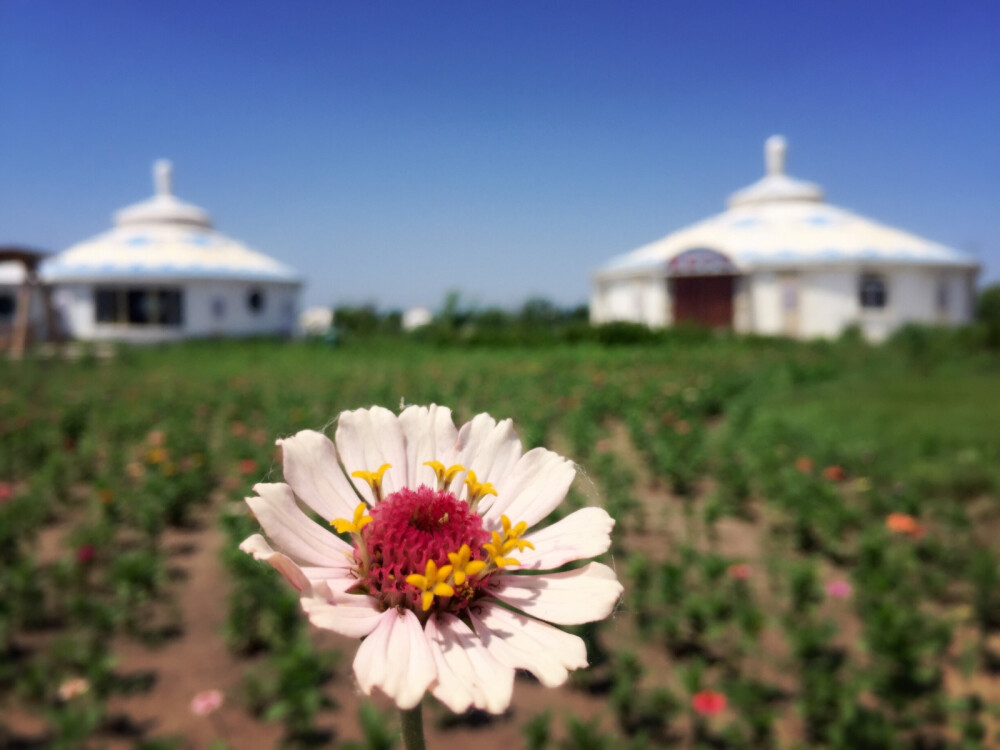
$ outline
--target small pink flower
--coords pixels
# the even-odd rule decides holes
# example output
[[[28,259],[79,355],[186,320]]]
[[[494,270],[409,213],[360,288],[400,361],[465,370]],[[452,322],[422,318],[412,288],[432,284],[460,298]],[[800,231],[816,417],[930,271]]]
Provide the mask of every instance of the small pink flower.
[[[6,503],[13,497],[14,493],[12,484],[5,482],[0,482],[0,503]]]
[[[195,715],[202,716],[207,716],[218,710],[224,704],[224,695],[219,689],[211,689],[200,692],[193,697],[190,704],[190,709]]]
[[[827,583],[826,588],[827,595],[832,598],[845,599],[851,595],[852,591],[852,587],[850,583],[845,580],[835,580]]]
[[[90,685],[88,681],[81,677],[67,679],[58,687],[58,695],[61,700],[68,701],[85,693],[90,689]]]
[[[731,565],[730,565],[727,571],[730,578],[741,581],[749,579],[752,574],[752,567],[746,563],[736,563]]]
[[[76,559],[79,564],[86,564],[92,562],[96,555],[96,551],[93,545],[89,544],[85,544],[76,549]]]

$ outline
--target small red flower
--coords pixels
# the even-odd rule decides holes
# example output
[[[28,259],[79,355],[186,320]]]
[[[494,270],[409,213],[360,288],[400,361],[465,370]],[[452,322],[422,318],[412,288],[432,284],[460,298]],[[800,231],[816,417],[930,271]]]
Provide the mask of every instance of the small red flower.
[[[811,473],[813,469],[813,463],[812,459],[803,456],[796,459],[795,468],[802,473]]]
[[[14,491],[12,484],[5,482],[0,482],[0,503],[5,503],[13,497]]]
[[[723,712],[727,706],[727,699],[725,695],[721,693],[709,690],[704,690],[693,696],[691,700],[691,706],[699,715],[710,717],[715,716]]]
[[[85,544],[76,549],[76,559],[79,564],[87,564],[94,560],[96,551],[93,545],[89,544]]]
[[[258,465],[255,459],[242,459],[239,463],[239,468],[241,475],[246,476],[252,475],[258,471]]]
[[[845,470],[839,465],[831,465],[824,468],[822,474],[823,478],[829,481],[838,482],[844,480],[846,476]]]
[[[736,563],[729,566],[727,572],[730,578],[737,580],[745,580],[749,579],[753,571],[752,566],[746,563]]]

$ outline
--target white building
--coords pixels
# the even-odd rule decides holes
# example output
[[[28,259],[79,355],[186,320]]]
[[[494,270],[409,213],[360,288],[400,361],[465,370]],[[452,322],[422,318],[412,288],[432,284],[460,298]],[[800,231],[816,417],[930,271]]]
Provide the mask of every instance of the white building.
[[[116,212],[114,228],[72,247],[47,261],[41,271],[44,281],[54,287],[53,302],[65,332],[76,339],[154,342],[196,337],[271,335],[291,335],[295,330],[300,282],[293,269],[214,230],[210,216],[201,208],[178,200],[172,193],[172,168],[168,161],[158,161],[154,166],[155,196]]]
[[[806,338],[835,336],[848,326],[857,324],[867,338],[879,341],[905,322],[956,324],[971,320],[978,266],[975,260],[950,248],[870,220],[826,203],[820,187],[785,175],[786,142],[779,135],[765,142],[766,175],[754,184],[731,195],[725,211],[616,258],[592,276],[591,318],[594,323],[625,320],[661,327],[685,321],[750,332]]]

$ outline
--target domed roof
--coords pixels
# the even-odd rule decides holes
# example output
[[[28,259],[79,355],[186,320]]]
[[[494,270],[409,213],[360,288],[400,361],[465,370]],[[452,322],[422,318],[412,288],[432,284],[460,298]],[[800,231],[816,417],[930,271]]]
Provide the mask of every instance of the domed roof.
[[[169,161],[161,160],[154,164],[155,195],[150,199],[119,210],[115,215],[115,225],[112,229],[75,245],[46,262],[42,269],[43,278],[51,282],[156,279],[222,279],[267,282],[299,283],[298,276],[292,268],[216,231],[209,215],[204,209],[181,201],[172,194],[172,167]]]
[[[766,175],[762,179],[730,196],[726,211],[668,235],[662,239],[615,258],[600,271],[609,274],[626,274],[665,264],[682,253],[692,250],[707,250],[727,256],[738,269],[744,271],[759,267],[807,264],[917,264],[977,267],[975,259],[945,246],[879,223],[826,203],[820,186],[792,178],[785,174],[786,142],[779,136],[772,136],[765,144]]]

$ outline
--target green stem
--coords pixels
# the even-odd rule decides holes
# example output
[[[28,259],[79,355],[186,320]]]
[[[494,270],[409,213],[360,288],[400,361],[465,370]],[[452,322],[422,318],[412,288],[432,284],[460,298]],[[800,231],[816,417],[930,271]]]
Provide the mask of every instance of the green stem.
[[[405,750],[425,750],[426,746],[424,736],[422,714],[422,703],[411,709],[406,710],[400,709],[400,713],[403,743]]]

